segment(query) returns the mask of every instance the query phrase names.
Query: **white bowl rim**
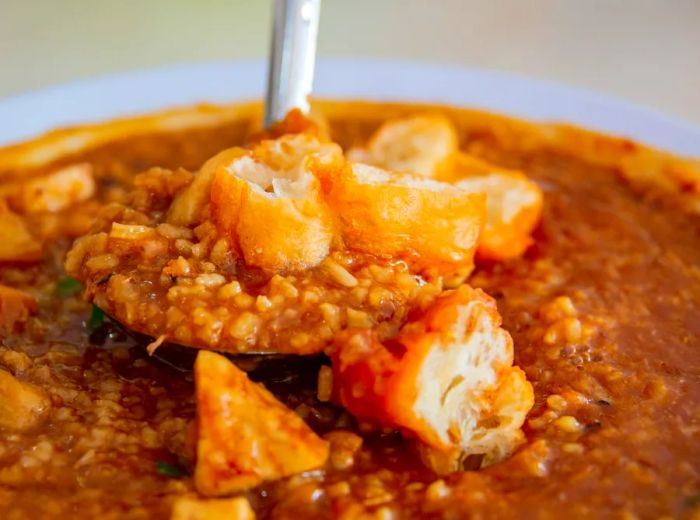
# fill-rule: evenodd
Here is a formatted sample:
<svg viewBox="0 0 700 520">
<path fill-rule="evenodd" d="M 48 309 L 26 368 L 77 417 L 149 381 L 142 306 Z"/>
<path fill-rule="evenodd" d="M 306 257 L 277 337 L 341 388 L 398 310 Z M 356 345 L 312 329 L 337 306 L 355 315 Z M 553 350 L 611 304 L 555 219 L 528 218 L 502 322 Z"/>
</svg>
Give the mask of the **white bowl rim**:
<svg viewBox="0 0 700 520">
<path fill-rule="evenodd" d="M 569 122 L 587 128 L 625 137 L 683 155 L 700 157 L 700 126 L 624 100 L 580 88 L 495 70 L 468 68 L 442 63 L 396 60 L 341 58 L 319 58 L 314 95 L 333 98 L 433 102 L 483 109 L 533 120 Z M 0 145 L 20 141 L 56 128 L 200 102 L 220 103 L 260 98 L 264 90 L 266 67 L 264 60 L 252 59 L 223 62 L 192 63 L 157 67 L 95 77 L 49 87 L 0 99 Z"/>
</svg>

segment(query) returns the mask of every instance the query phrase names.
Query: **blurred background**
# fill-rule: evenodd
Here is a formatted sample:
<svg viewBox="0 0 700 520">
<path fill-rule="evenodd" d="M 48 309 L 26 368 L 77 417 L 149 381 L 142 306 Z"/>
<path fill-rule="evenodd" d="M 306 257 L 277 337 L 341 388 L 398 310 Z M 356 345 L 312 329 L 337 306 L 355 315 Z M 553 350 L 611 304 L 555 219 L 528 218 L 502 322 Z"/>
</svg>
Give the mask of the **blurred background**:
<svg viewBox="0 0 700 520">
<path fill-rule="evenodd" d="M 700 124 L 700 0 L 323 0 L 318 52 L 326 56 L 361 56 L 427 60 L 503 70 L 574 84 L 619 96 Z M 271 24 L 271 0 L 0 0 L 0 97 L 52 84 L 95 75 L 173 63 L 266 57 Z"/>
</svg>

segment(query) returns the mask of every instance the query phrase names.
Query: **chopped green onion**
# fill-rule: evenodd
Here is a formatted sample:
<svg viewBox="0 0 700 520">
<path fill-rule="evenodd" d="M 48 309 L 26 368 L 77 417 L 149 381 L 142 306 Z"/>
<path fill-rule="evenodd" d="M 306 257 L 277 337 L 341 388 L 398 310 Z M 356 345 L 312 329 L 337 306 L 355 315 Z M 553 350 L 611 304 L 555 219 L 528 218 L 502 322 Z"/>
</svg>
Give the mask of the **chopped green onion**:
<svg viewBox="0 0 700 520">
<path fill-rule="evenodd" d="M 65 276 L 58 281 L 55 286 L 55 289 L 60 298 L 66 298 L 74 295 L 78 293 L 82 290 L 82 285 L 79 281 L 74 278 L 69 276 Z"/>
<path fill-rule="evenodd" d="M 186 475 L 186 469 L 179 465 L 166 462 L 161 460 L 157 460 L 154 464 L 157 471 L 159 473 L 162 475 L 177 478 Z"/>
<path fill-rule="evenodd" d="M 88 320 L 85 325 L 89 332 L 93 332 L 98 328 L 104 323 L 105 315 L 103 310 L 93 304 L 92 307 L 91 314 Z"/>
</svg>

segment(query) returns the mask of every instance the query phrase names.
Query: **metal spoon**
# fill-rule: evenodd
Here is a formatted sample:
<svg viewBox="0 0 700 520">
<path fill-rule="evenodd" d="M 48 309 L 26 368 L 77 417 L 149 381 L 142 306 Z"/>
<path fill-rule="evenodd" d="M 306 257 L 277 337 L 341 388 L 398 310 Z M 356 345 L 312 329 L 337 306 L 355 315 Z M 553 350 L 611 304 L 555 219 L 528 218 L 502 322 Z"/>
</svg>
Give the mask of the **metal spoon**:
<svg viewBox="0 0 700 520">
<path fill-rule="evenodd" d="M 311 93 L 313 85 L 318 27 L 320 14 L 321 0 L 275 0 L 273 31 L 270 52 L 267 90 L 265 108 L 265 126 L 268 127 L 277 120 L 281 120 L 291 109 L 298 108 L 306 114 L 309 110 L 308 97 Z"/>
</svg>

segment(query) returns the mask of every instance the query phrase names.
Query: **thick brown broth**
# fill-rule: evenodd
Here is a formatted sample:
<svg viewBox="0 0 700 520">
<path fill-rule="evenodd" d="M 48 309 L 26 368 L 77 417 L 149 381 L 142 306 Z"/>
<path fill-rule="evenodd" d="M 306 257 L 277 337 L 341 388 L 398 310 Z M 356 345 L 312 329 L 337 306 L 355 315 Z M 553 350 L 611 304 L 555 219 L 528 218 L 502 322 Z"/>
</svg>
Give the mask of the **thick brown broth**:
<svg viewBox="0 0 700 520">
<path fill-rule="evenodd" d="M 334 448 L 329 469 L 258 488 L 248 495 L 261 517 L 279 518 L 354 517 L 364 512 L 405 517 L 632 518 L 691 517 L 700 500 L 700 221 L 675 211 L 672 202 L 632 191 L 614 172 L 557 150 L 538 149 L 525 152 L 502 148 L 492 135 L 465 135 L 464 146 L 497 164 L 524 169 L 545 190 L 545 209 L 534 247 L 520 260 L 480 267 L 470 281 L 497 298 L 506 329 L 514 336 L 516 360 L 535 387 L 536 403 L 525 428 L 529 443 L 507 461 L 483 470 L 460 472 L 440 479 L 422 467 L 412 443 L 396 434 L 362 433 L 347 413 L 315 399 L 315 380 L 320 358 L 259 363 L 252 358 L 240 362 L 322 433 L 338 429 L 355 430 L 366 439 L 356 455 Z M 21 333 L 1 340 L 0 364 L 21 379 L 45 388 L 53 406 L 30 431 L 0 435 L 0 506 L 5 518 L 167 518 L 173 498 L 194 491 L 188 469 L 188 437 L 194 412 L 192 375 L 148 356 L 135 340 L 110 323 L 88 331 L 90 308 L 77 297 L 58 298 L 53 285 L 62 275 L 61 260 L 70 240 L 58 239 L 40 267 L 0 266 L 0 283 L 31 290 L 39 296 L 40 310 Z M 75 159 L 93 162 L 104 187 L 127 184 L 131 175 L 150 166 L 194 168 L 216 150 L 242 141 L 247 125 L 228 125 L 191 134 L 156 135 L 106 146 Z M 330 120 L 333 137 L 345 146 L 362 141 L 373 128 L 370 124 Z M 161 356 L 185 369 L 192 361 L 164 350 Z M 163 475 L 154 462 L 165 461 L 184 476 Z"/>
</svg>

